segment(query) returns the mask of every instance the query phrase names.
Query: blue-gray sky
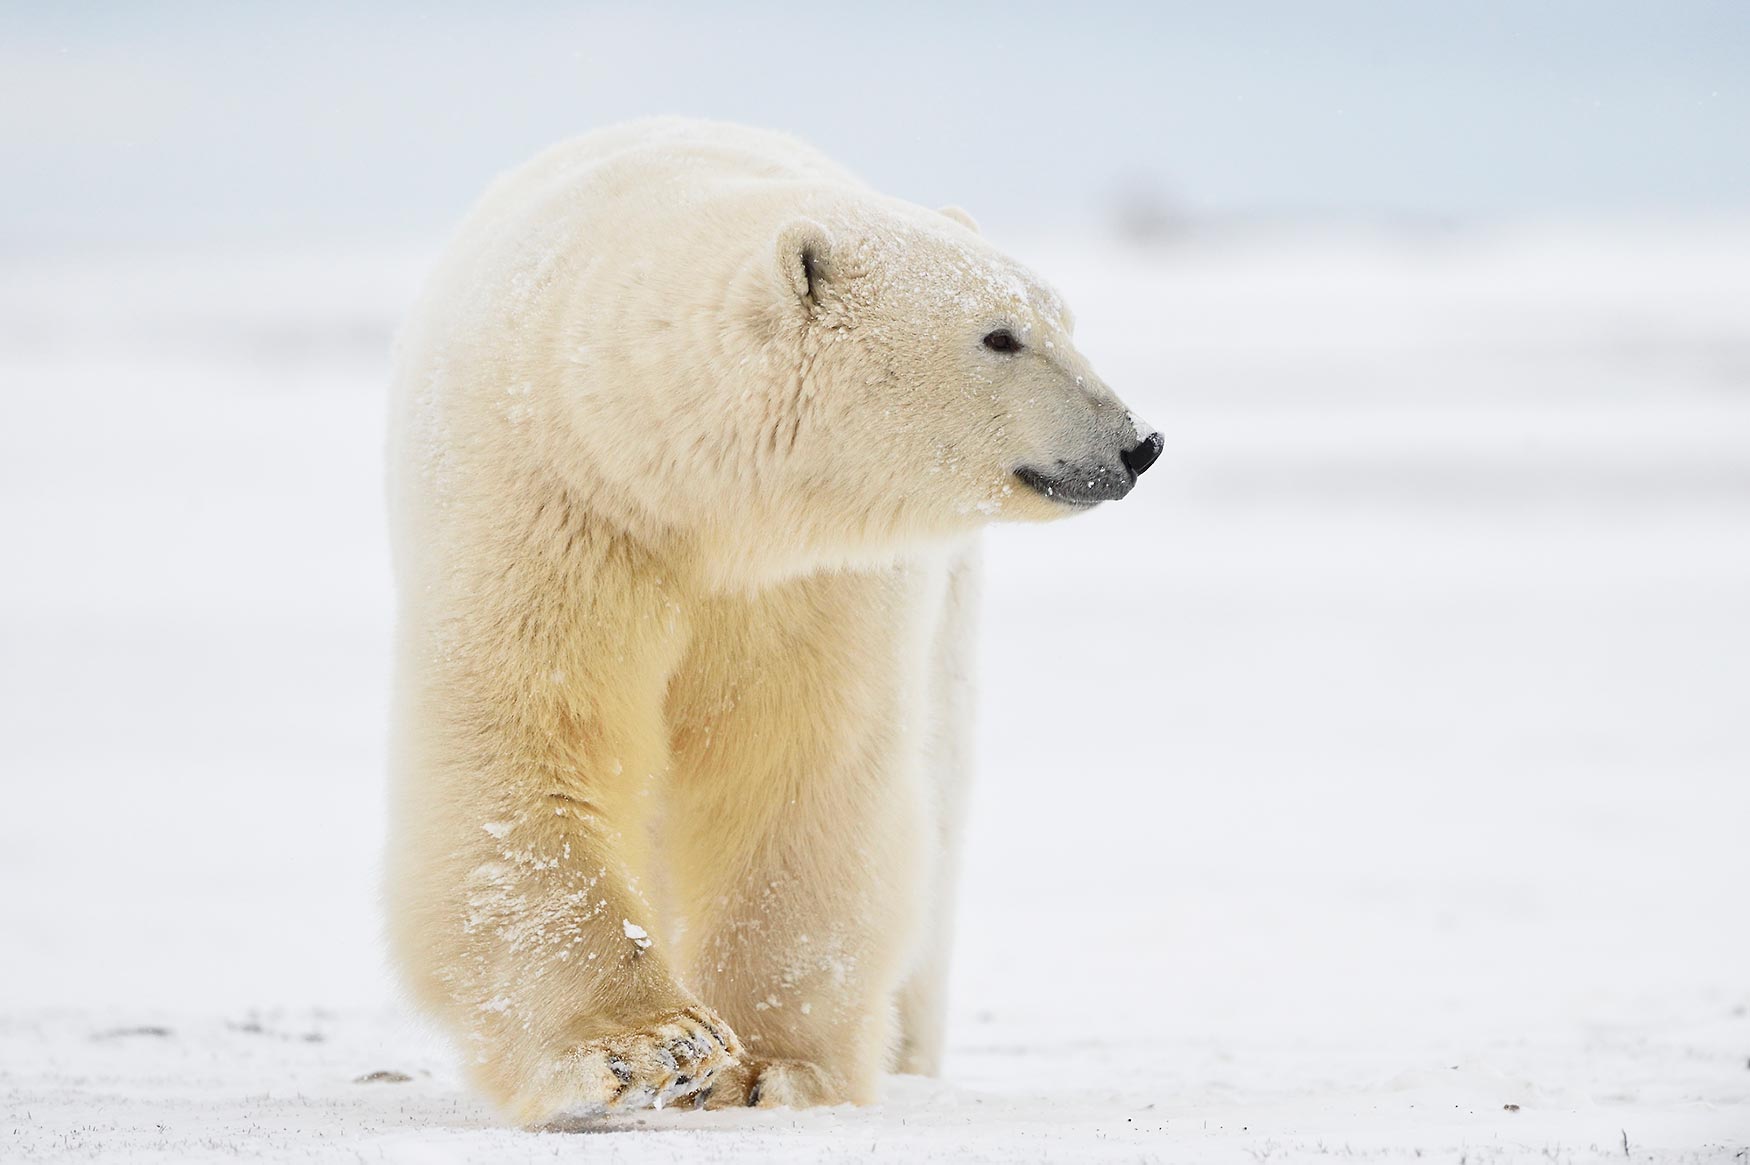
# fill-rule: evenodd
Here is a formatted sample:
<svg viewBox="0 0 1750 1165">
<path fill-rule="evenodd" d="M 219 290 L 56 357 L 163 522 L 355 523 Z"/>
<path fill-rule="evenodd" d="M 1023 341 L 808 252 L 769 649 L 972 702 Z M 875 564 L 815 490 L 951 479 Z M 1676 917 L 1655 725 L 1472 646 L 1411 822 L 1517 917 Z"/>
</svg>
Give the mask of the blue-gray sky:
<svg viewBox="0 0 1750 1165">
<path fill-rule="evenodd" d="M 443 228 L 495 173 L 560 137 L 641 113 L 687 112 L 799 131 L 887 190 L 925 202 L 959 202 L 995 224 L 1066 225 L 1099 221 L 1124 188 L 1154 186 L 1192 213 L 1390 215 L 1443 218 L 1613 213 L 1680 214 L 1750 209 L 1750 7 L 1734 2 L 1321 0 L 1317 3 L 702 4 L 438 5 L 11 4 L 0 46 L 0 245 L 34 247 L 203 238 L 410 235 Z"/>
</svg>

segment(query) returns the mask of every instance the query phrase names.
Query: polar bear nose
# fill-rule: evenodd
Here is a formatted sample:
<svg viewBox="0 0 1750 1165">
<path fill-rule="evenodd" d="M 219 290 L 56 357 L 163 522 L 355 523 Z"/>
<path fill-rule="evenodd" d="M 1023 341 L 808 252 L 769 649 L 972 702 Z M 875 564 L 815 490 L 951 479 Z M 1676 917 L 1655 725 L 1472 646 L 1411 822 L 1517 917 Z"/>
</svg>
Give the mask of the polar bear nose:
<svg viewBox="0 0 1750 1165">
<path fill-rule="evenodd" d="M 1133 476 L 1139 476 L 1155 463 L 1161 453 L 1164 443 L 1162 435 L 1154 431 L 1132 448 L 1121 451 L 1120 456 L 1123 465 Z"/>
</svg>

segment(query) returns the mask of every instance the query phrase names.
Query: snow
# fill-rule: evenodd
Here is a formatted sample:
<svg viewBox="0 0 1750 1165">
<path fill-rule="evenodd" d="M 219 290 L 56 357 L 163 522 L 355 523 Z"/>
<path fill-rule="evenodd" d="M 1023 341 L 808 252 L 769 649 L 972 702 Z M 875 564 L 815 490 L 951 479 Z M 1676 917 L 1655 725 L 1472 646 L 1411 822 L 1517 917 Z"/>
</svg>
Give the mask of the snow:
<svg viewBox="0 0 1750 1165">
<path fill-rule="evenodd" d="M 530 1159 L 1247 1162 L 1278 1160 L 1734 1161 L 1750 1143 L 1750 768 L 1750 223 L 1548 224 L 1454 235 L 1243 233 L 1136 252 L 1087 238 L 1018 246 L 1077 309 L 1079 344 L 1130 405 L 1162 426 L 1166 451 L 1131 498 L 1047 528 L 1001 528 L 990 538 L 977 785 L 958 928 L 948 1063 L 942 1082 L 895 1077 L 880 1107 L 791 1113 L 648 1112 L 607 1122 L 600 1136 L 507 1130 L 461 1083 L 455 1054 L 409 1016 L 381 964 L 377 892 L 390 602 L 380 498 L 388 338 L 420 272 L 419 253 L 137 255 L 0 264 L 0 530 L 0 699 L 8 724 L 0 834 L 0 1156 L 13 1160 L 497 1161 Z"/>
</svg>

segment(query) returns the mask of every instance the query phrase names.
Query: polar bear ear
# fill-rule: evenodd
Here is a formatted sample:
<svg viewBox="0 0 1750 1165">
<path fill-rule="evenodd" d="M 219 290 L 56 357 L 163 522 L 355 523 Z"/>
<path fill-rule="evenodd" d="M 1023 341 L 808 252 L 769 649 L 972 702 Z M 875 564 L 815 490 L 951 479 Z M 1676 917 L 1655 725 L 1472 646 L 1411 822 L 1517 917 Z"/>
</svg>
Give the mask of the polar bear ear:
<svg viewBox="0 0 1750 1165">
<path fill-rule="evenodd" d="M 779 234 L 776 247 L 776 262 L 787 287 L 794 296 L 810 309 L 817 305 L 823 286 L 831 275 L 832 244 L 830 235 L 822 225 L 810 219 L 802 218 L 789 223 Z"/>
<path fill-rule="evenodd" d="M 978 223 L 965 209 L 956 205 L 949 205 L 940 208 L 939 213 L 945 217 L 959 224 L 976 234 L 981 232 Z"/>
</svg>

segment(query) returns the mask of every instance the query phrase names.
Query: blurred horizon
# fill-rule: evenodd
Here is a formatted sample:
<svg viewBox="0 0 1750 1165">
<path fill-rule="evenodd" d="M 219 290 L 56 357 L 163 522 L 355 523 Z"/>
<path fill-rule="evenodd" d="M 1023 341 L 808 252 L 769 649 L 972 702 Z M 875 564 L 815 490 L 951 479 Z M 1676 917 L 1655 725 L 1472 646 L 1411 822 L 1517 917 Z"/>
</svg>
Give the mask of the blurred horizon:
<svg viewBox="0 0 1750 1165">
<path fill-rule="evenodd" d="M 16 253 L 162 244 L 424 238 L 450 228 L 493 176 L 556 140 L 635 116 L 676 112 L 791 130 L 849 165 L 877 188 L 928 204 L 959 202 L 994 229 L 1167 232 L 1207 221 L 1306 220 L 1443 226 L 1506 219 L 1730 216 L 1750 209 L 1750 21 L 1730 3 L 1483 3 L 1448 9 L 1359 0 L 1317 6 L 1094 3 L 931 6 L 907 2 L 871 10 L 681 3 L 642 7 L 535 4 L 491 11 L 387 3 L 363 11 L 322 3 L 275 9 L 212 4 L 26 6 L 12 13 L 0 57 L 0 148 L 11 164 L 0 198 L 0 248 Z"/>
</svg>

